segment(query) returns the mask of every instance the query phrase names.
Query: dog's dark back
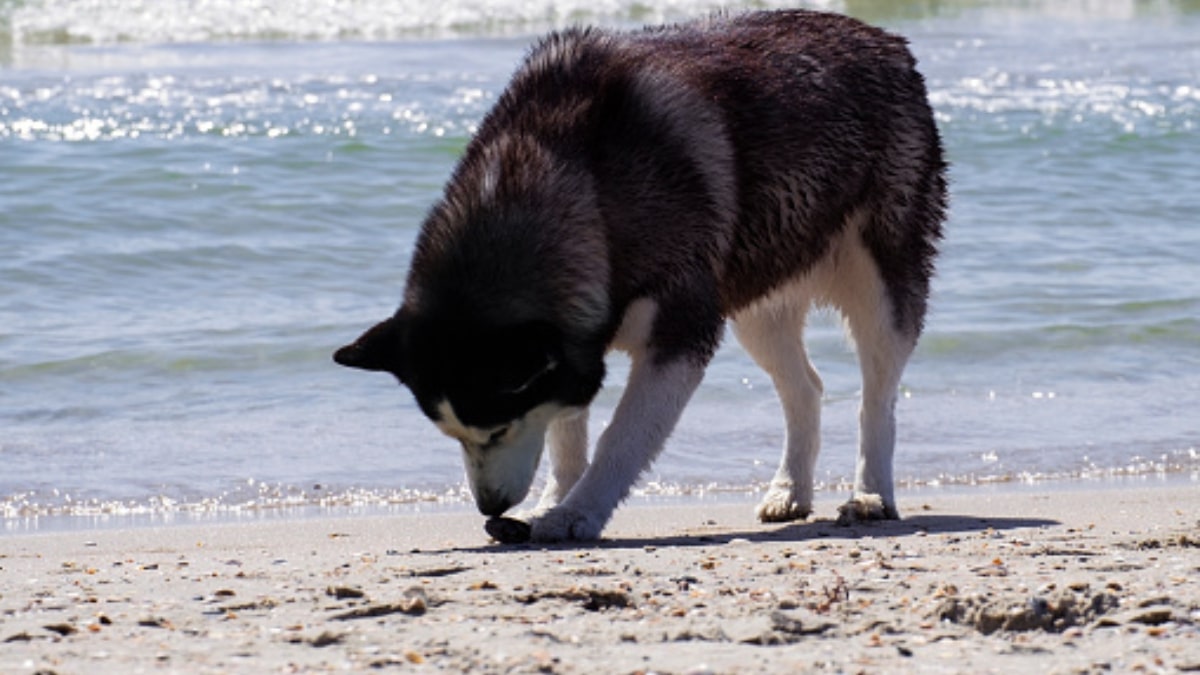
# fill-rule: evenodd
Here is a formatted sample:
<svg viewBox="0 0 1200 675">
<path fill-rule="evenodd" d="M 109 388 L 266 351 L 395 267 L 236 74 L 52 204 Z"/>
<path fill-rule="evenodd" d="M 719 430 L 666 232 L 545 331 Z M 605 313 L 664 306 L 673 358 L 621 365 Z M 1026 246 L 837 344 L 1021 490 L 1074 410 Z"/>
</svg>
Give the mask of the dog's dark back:
<svg viewBox="0 0 1200 675">
<path fill-rule="evenodd" d="M 923 82 L 903 39 L 844 16 L 806 11 L 783 11 L 714 18 L 694 23 L 627 33 L 577 29 L 553 35 L 535 47 L 481 126 L 420 235 L 405 301 L 415 305 L 430 297 L 455 297 L 455 313 L 487 313 L 501 290 L 510 294 L 503 309 L 521 320 L 557 320 L 575 314 L 564 331 L 586 324 L 590 343 L 610 340 L 629 301 L 647 295 L 688 311 L 659 320 L 660 349 L 712 351 L 720 320 L 816 265 L 855 213 L 861 215 L 861 238 L 874 258 L 892 300 L 895 326 L 914 340 L 921 329 L 946 198 L 942 150 Z M 578 297 L 588 284 L 604 286 L 584 301 Z M 697 329 L 711 333 L 698 346 Z M 564 259 L 580 269 L 561 269 Z M 521 288 L 534 278 L 538 288 Z"/>
</svg>

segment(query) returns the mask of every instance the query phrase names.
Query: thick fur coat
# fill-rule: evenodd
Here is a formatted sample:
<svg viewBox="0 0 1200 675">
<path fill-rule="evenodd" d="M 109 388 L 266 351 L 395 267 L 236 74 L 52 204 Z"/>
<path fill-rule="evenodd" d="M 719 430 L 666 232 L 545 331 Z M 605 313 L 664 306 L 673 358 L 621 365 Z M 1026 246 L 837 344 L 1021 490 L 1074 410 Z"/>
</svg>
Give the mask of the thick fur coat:
<svg viewBox="0 0 1200 675">
<path fill-rule="evenodd" d="M 526 497 L 547 435 L 553 466 L 543 497 L 530 522 L 537 539 L 594 538 L 665 442 L 717 346 L 728 318 L 740 340 L 776 382 L 789 430 L 782 463 L 758 515 L 765 520 L 799 519 L 811 512 L 813 469 L 818 447 L 820 380 L 803 350 L 803 319 L 814 302 L 842 311 L 864 367 L 863 426 L 854 496 L 844 517 L 897 517 L 892 488 L 893 410 L 899 377 L 922 329 L 946 200 L 945 164 L 924 82 L 903 39 L 841 15 L 796 10 L 747 14 L 629 32 L 581 29 L 552 34 L 535 46 L 483 122 L 420 231 L 401 309 L 335 357 L 345 365 L 391 372 L 412 390 L 426 415 L 462 444 L 472 490 L 482 512 L 497 516 Z M 627 350 L 634 360 L 625 396 L 588 462 L 585 411 L 604 380 L 604 354 L 611 349 Z"/>
</svg>

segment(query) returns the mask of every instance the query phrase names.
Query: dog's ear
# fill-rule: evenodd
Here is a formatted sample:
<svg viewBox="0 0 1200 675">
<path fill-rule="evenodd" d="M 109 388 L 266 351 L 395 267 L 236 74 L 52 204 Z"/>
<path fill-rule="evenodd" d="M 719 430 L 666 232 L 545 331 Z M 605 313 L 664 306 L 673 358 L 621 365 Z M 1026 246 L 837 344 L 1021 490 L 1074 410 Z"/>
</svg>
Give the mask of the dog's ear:
<svg viewBox="0 0 1200 675">
<path fill-rule="evenodd" d="M 402 381 L 405 381 L 406 363 L 403 345 L 403 337 L 404 321 L 398 317 L 392 317 L 372 327 L 364 333 L 354 342 L 337 350 L 333 357 L 334 361 L 343 366 L 372 371 L 390 372 Z"/>
</svg>

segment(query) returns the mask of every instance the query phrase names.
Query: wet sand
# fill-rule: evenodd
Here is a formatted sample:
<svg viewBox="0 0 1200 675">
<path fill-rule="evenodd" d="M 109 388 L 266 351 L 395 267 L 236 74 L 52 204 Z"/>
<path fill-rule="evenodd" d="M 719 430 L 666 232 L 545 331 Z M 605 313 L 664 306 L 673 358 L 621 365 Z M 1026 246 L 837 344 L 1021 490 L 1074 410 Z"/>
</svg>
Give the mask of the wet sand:
<svg viewBox="0 0 1200 675">
<path fill-rule="evenodd" d="M 683 501 L 667 506 L 628 506 L 619 511 L 601 543 L 577 546 L 499 545 L 488 541 L 482 516 L 467 512 L 80 531 L 0 537 L 0 673 L 275 673 L 336 671 L 577 673 L 878 672 L 1200 672 L 1200 487 L 1194 481 L 1167 486 L 1107 488 L 1055 485 L 1008 492 L 900 493 L 902 521 L 838 527 L 835 501 L 821 501 L 814 521 L 786 526 L 756 524 L 750 503 Z"/>
</svg>

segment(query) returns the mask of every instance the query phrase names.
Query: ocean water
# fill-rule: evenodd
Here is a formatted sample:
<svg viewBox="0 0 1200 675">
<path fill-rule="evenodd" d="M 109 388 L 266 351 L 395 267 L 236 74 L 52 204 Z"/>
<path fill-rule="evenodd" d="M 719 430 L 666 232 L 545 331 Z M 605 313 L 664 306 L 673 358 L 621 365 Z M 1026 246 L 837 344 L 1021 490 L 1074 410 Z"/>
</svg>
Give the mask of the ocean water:
<svg viewBox="0 0 1200 675">
<path fill-rule="evenodd" d="M 129 517 L 156 519 L 468 503 L 458 449 L 422 417 L 408 394 L 388 377 L 346 370 L 331 363 L 330 353 L 397 306 L 416 229 L 480 119 L 537 33 L 578 22 L 624 27 L 771 4 L 716 3 L 704 0 L 290 1 L 0 0 L 0 513 L 7 531 L 102 523 Z M 907 35 L 922 66 L 952 164 L 952 206 L 927 331 L 902 383 L 896 474 L 903 486 L 963 486 L 1093 479 L 1200 480 L 1200 3 L 1085 0 L 845 2 L 808 5 L 852 14 Z M 769 379 L 728 338 L 674 436 L 637 491 L 643 496 L 760 491 L 773 473 L 782 441 L 782 422 Z M 825 381 L 821 490 L 845 490 L 852 477 L 859 387 L 856 363 L 835 316 L 817 316 L 809 329 L 810 352 Z M 616 356 L 590 422 L 597 433 L 611 416 L 627 366 Z"/>
</svg>

